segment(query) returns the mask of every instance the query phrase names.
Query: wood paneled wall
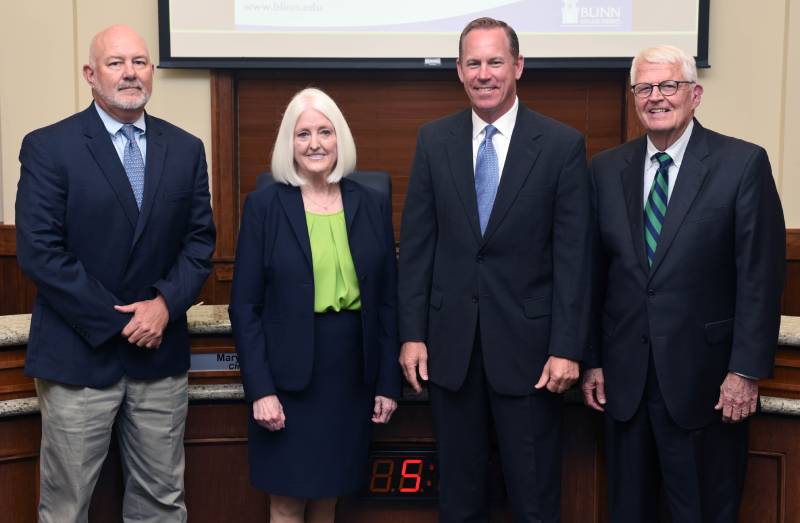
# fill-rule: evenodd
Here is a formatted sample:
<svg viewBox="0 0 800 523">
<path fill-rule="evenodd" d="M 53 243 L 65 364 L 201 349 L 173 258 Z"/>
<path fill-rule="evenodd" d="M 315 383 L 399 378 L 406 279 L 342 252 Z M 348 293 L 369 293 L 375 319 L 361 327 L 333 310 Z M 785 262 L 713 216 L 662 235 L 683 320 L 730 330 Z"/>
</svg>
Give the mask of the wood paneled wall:
<svg viewBox="0 0 800 523">
<path fill-rule="evenodd" d="M 428 71 L 422 72 L 329 72 L 313 76 L 314 82 L 310 85 L 308 73 L 244 73 L 236 78 L 238 129 L 239 173 L 239 204 L 243 203 L 245 195 L 255 189 L 257 174 L 269 170 L 268 163 L 283 111 L 294 94 L 301 89 L 312 85 L 326 91 L 340 106 L 355 137 L 358 153 L 358 168 L 362 170 L 380 170 L 389 172 L 393 181 L 394 196 L 393 200 L 394 224 L 398 228 L 419 127 L 427 122 L 466 108 L 468 104 L 466 96 L 453 71 Z M 624 107 L 625 99 L 624 78 L 617 72 L 574 72 L 526 71 L 519 85 L 519 100 L 531 108 L 574 127 L 586 136 L 589 155 L 621 143 L 624 138 Z"/>
<path fill-rule="evenodd" d="M 787 232 L 787 255 L 786 278 L 782 302 L 782 313 L 786 315 L 800 316 L 800 229 L 789 229 Z"/>
<path fill-rule="evenodd" d="M 397 234 L 419 125 L 467 107 L 466 96 L 453 71 L 293 71 L 239 72 L 217 71 L 212 74 L 212 121 L 214 140 L 213 181 L 215 218 L 219 236 L 215 255 L 216 271 L 204 289 L 203 296 L 208 303 L 226 303 L 229 291 L 240 210 L 248 193 L 255 189 L 258 174 L 269 170 L 270 155 L 284 109 L 294 94 L 305 87 L 318 87 L 328 92 L 341 108 L 356 139 L 359 169 L 388 171 L 393 181 L 393 220 Z M 580 130 L 587 137 L 587 155 L 592 154 L 621 143 L 637 130 L 626 123 L 634 115 L 628 109 L 628 93 L 625 75 L 619 71 L 526 71 L 519 83 L 518 94 L 523 104 Z"/>
<path fill-rule="evenodd" d="M 32 310 L 35 293 L 35 288 L 32 282 L 23 274 L 18 265 L 16 257 L 16 240 L 15 235 L 16 231 L 13 225 L 0 225 L 0 315 L 28 313 Z"/>
</svg>

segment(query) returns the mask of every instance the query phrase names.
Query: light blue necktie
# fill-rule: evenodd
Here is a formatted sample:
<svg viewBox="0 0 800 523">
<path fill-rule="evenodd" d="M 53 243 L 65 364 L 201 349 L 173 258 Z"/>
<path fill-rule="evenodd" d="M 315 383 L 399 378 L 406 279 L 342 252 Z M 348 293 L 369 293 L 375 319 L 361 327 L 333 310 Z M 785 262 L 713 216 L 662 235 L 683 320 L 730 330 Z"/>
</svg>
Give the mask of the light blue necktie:
<svg viewBox="0 0 800 523">
<path fill-rule="evenodd" d="M 479 220 L 481 233 L 484 234 L 494 202 L 499 182 L 499 171 L 498 158 L 492 142 L 492 137 L 498 130 L 492 125 L 487 125 L 484 130 L 485 136 L 478 149 L 475 170 L 475 186 L 476 190 Z"/>
<path fill-rule="evenodd" d="M 123 158 L 123 165 L 132 188 L 138 208 L 141 209 L 143 197 L 145 166 L 141 152 L 136 139 L 136 134 L 137 128 L 131 124 L 126 124 L 119 130 L 127 139 L 127 145 L 125 146 Z"/>
</svg>

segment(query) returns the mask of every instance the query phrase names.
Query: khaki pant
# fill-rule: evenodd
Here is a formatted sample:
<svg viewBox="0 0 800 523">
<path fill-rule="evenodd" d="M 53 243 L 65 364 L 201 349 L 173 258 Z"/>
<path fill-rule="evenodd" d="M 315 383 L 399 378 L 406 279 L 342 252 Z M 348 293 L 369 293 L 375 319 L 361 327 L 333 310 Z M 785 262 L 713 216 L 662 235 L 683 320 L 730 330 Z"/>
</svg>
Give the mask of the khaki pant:
<svg viewBox="0 0 800 523">
<path fill-rule="evenodd" d="M 88 509 L 92 494 L 108 450 L 115 418 L 124 476 L 123 520 L 142 522 L 185 522 L 187 518 L 184 496 L 184 454 L 183 439 L 188 403 L 188 389 L 187 374 L 150 381 L 142 381 L 123 378 L 117 384 L 105 389 L 69 386 L 36 378 L 42 422 L 42 436 L 40 458 L 40 497 L 38 513 L 40 523 L 83 523 L 88 521 Z"/>
</svg>

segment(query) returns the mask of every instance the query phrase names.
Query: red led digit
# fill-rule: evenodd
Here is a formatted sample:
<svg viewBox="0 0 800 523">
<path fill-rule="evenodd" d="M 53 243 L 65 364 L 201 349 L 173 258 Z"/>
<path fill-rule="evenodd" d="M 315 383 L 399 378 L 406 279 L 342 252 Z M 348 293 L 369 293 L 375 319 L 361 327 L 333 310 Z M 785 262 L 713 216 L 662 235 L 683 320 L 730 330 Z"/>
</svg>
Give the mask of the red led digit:
<svg viewBox="0 0 800 523">
<path fill-rule="evenodd" d="M 369 487 L 370 492 L 377 493 L 388 493 L 391 488 L 391 480 L 394 469 L 394 461 L 390 459 L 375 459 L 372 469 L 371 479 Z"/>
<path fill-rule="evenodd" d="M 401 478 L 399 491 L 402 493 L 410 493 L 419 492 L 423 467 L 423 463 L 421 459 L 408 459 L 403 461 L 401 473 L 402 478 Z M 413 484 L 413 486 L 408 485 Z"/>
</svg>

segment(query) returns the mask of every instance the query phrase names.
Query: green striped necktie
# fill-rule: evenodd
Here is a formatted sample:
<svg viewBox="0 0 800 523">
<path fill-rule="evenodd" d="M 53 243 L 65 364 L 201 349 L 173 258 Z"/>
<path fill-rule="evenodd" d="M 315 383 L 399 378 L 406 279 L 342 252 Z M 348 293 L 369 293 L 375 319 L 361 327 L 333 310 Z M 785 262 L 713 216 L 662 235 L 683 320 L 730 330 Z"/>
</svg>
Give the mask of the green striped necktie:
<svg viewBox="0 0 800 523">
<path fill-rule="evenodd" d="M 658 161 L 659 165 L 644 210 L 644 232 L 649 266 L 652 266 L 655 256 L 657 245 L 661 232 L 668 205 L 668 170 L 672 160 L 670 156 L 663 152 L 658 152 L 651 157 Z"/>
</svg>

